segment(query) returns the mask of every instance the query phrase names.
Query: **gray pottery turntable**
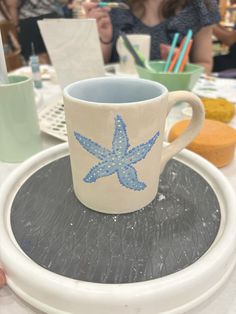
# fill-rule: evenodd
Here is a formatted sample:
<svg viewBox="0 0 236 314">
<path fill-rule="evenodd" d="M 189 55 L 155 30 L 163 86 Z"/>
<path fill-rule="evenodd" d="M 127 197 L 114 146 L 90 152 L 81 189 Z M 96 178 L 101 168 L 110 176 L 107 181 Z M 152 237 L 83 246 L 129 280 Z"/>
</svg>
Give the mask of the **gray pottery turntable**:
<svg viewBox="0 0 236 314">
<path fill-rule="evenodd" d="M 73 191 L 69 157 L 67 156 L 46 165 L 32 175 L 19 189 L 12 205 L 11 216 L 11 224 L 14 235 L 20 247 L 34 262 L 55 273 L 78 280 L 101 283 L 124 283 L 144 281 L 172 274 L 192 264 L 202 256 L 209 248 L 216 237 L 219 227 L 221 218 L 220 209 L 217 197 L 205 179 L 189 167 L 174 159 L 169 162 L 162 174 L 157 197 L 150 205 L 136 212 L 124 215 L 106 215 L 88 209 L 77 200 Z"/>
</svg>

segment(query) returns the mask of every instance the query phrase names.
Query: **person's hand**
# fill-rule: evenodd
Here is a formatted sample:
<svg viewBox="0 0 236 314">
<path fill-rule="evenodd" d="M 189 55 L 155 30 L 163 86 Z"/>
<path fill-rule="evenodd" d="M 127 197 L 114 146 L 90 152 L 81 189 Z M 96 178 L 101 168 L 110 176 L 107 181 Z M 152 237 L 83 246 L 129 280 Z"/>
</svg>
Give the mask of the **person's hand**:
<svg viewBox="0 0 236 314">
<path fill-rule="evenodd" d="M 0 288 L 2 288 L 6 283 L 6 278 L 4 273 L 2 269 L 0 269 Z"/>
<path fill-rule="evenodd" d="M 102 8 L 97 7 L 97 3 L 90 2 L 88 3 L 86 2 L 82 4 L 85 11 L 87 19 L 88 18 L 92 18 L 96 19 L 97 23 L 98 30 L 101 42 L 104 43 L 111 43 L 113 31 L 111 22 L 109 14 L 110 8 L 106 7 Z"/>
</svg>

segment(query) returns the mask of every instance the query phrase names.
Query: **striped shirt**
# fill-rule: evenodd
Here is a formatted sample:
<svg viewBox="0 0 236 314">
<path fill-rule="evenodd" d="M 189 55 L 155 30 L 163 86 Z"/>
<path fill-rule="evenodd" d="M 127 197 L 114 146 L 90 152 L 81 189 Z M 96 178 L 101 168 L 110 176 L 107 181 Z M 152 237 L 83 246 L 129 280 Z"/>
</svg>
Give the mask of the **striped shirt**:
<svg viewBox="0 0 236 314">
<path fill-rule="evenodd" d="M 22 0 L 21 2 L 19 15 L 20 19 L 24 19 L 32 17 L 54 13 L 58 12 L 58 9 L 60 5 L 58 1 L 56 0 Z"/>
</svg>

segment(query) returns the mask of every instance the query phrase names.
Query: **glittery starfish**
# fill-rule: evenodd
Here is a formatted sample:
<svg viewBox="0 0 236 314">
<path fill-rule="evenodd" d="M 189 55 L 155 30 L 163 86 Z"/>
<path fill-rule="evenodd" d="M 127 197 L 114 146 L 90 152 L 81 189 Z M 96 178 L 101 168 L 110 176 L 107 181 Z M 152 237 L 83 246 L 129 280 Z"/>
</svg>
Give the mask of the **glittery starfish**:
<svg viewBox="0 0 236 314">
<path fill-rule="evenodd" d="M 154 144 L 160 133 L 158 131 L 148 142 L 139 145 L 129 150 L 130 145 L 126 131 L 126 126 L 121 116 L 117 115 L 115 118 L 115 129 L 112 144 L 112 150 L 103 147 L 91 140 L 76 132 L 73 133 L 83 148 L 100 160 L 102 161 L 92 167 L 84 179 L 85 182 L 90 183 L 94 182 L 98 179 L 116 173 L 118 177 L 120 184 L 127 188 L 139 191 L 145 189 L 146 185 L 145 183 L 138 180 L 136 169 L 132 165 L 144 159 Z"/>
</svg>

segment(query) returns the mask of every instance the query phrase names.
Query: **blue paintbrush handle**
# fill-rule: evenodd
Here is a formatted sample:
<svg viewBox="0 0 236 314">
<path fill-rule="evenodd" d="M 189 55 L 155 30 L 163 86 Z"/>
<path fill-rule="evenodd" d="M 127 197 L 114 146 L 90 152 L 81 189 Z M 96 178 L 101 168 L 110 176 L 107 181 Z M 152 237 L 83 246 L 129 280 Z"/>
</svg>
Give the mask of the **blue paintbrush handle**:
<svg viewBox="0 0 236 314">
<path fill-rule="evenodd" d="M 100 7 L 107 7 L 108 5 L 108 3 L 104 2 L 99 2 L 97 5 Z"/>
<path fill-rule="evenodd" d="M 184 43 L 183 47 L 176 64 L 173 72 L 176 73 L 178 72 L 184 57 L 186 50 L 191 39 L 193 34 L 191 29 L 190 29 L 187 34 L 186 39 Z"/>
<path fill-rule="evenodd" d="M 170 50 L 168 54 L 168 56 L 165 64 L 164 71 L 165 72 L 167 72 L 171 62 L 172 58 L 174 54 L 174 51 L 176 47 L 179 36 L 179 33 L 175 33 L 171 46 Z"/>
</svg>

